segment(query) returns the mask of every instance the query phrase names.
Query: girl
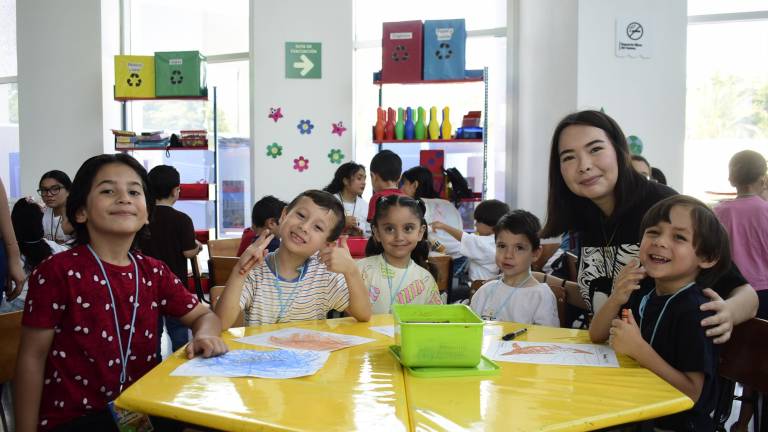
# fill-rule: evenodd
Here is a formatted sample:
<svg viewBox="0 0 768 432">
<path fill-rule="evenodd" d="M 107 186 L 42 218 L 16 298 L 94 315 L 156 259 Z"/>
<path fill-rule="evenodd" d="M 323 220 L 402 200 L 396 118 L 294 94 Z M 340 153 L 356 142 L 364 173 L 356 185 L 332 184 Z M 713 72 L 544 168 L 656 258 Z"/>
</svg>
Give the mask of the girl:
<svg viewBox="0 0 768 432">
<path fill-rule="evenodd" d="M 23 320 L 14 387 L 17 430 L 21 432 L 39 430 L 116 430 L 106 405 L 158 363 L 154 338 L 159 314 L 178 316 L 184 324 L 193 328 L 194 338 L 186 348 L 187 358 L 199 353 L 206 357 L 222 354 L 227 349 L 220 337 L 220 321 L 187 291 L 164 263 L 133 251 L 137 234 L 145 229 L 153 204 L 147 193 L 147 174 L 143 167 L 129 155 L 98 155 L 87 160 L 76 174 L 67 203 L 66 213 L 75 228 L 77 245 L 72 249 L 52 256 L 31 273 Z"/>
<path fill-rule="evenodd" d="M 423 203 L 408 197 L 397 195 L 389 195 L 378 201 L 372 225 L 373 236 L 368 245 L 366 252 L 368 257 L 356 262 L 368 290 L 374 315 L 391 313 L 391 304 L 442 304 L 435 280 L 430 271 L 427 261 L 429 246 L 425 238 L 426 228 Z"/>
<path fill-rule="evenodd" d="M 38 192 L 42 198 L 46 206 L 42 223 L 45 235 L 48 240 L 54 241 L 60 244 L 64 244 L 72 240 L 72 236 L 65 233 L 62 227 L 63 218 L 66 208 L 67 197 L 68 197 L 72 182 L 66 173 L 58 170 L 54 170 L 44 173 L 40 180 Z"/>
<path fill-rule="evenodd" d="M 552 140 L 549 167 L 549 189 L 547 219 L 541 234 L 541 238 L 556 237 L 568 232 L 576 233 L 580 244 L 577 283 L 569 282 L 553 277 L 549 279 L 555 285 L 564 284 L 568 293 L 568 301 L 576 306 L 596 312 L 611 294 L 614 280 L 621 268 L 638 255 L 640 239 L 639 230 L 641 219 L 650 207 L 666 197 L 677 194 L 674 190 L 655 182 L 650 182 L 632 168 L 626 138 L 618 124 L 606 114 L 598 111 L 583 111 L 566 116 L 555 129 Z M 711 310 L 717 313 L 701 322 L 707 328 L 707 335 L 714 338 L 715 344 L 728 341 L 733 325 L 753 317 L 757 306 L 757 296 L 734 266 L 732 270 L 710 288 L 703 291 L 712 301 L 702 306 L 703 310 Z"/>
<path fill-rule="evenodd" d="M 23 198 L 15 203 L 11 216 L 21 255 L 21 263 L 27 277 L 34 268 L 50 255 L 67 250 L 66 247 L 44 238 L 42 221 L 43 212 L 39 205 L 30 199 Z M 27 290 L 27 281 L 18 297 L 0 306 L 0 313 L 4 313 L 23 309 Z"/>
<path fill-rule="evenodd" d="M 364 166 L 353 162 L 348 162 L 341 165 L 336 171 L 333 179 L 330 184 L 326 186 L 324 190 L 334 195 L 343 204 L 345 212 L 345 231 L 352 235 L 359 235 L 370 236 L 370 227 L 367 221 L 368 202 L 361 197 L 366 185 L 366 171 Z"/>
</svg>

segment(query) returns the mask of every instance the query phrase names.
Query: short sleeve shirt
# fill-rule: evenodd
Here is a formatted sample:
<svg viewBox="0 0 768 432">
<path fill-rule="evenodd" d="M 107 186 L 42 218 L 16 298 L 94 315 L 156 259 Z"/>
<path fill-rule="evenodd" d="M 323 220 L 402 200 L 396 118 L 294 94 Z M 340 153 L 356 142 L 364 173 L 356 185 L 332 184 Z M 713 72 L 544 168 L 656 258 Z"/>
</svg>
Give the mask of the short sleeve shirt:
<svg viewBox="0 0 768 432">
<path fill-rule="evenodd" d="M 48 258 L 30 274 L 29 287 L 22 324 L 27 327 L 54 329 L 55 333 L 46 361 L 39 417 L 41 430 L 48 430 L 86 414 L 105 409 L 108 402 L 116 398 L 119 391 L 122 366 L 119 344 L 120 339 L 126 352 L 134 301 L 139 304 L 136 316 L 127 367 L 126 387 L 137 380 L 157 364 L 156 352 L 157 324 L 159 314 L 181 317 L 193 309 L 199 302 L 181 284 L 179 280 L 164 263 L 141 254 L 134 254 L 138 268 L 139 280 L 139 297 L 135 298 L 136 282 L 134 265 L 118 266 L 102 262 L 114 295 L 120 338 L 116 329 L 113 307 L 106 281 L 94 257 L 86 246 L 79 246 Z"/>
<path fill-rule="evenodd" d="M 368 204 L 367 222 L 372 222 L 374 216 L 376 211 L 376 206 L 379 199 L 385 196 L 394 195 L 404 195 L 400 189 L 384 189 L 373 194 Z"/>
<path fill-rule="evenodd" d="M 499 270 L 496 264 L 495 259 L 496 248 L 494 235 L 482 236 L 474 234 L 463 233 L 460 244 L 460 254 L 468 258 L 469 264 L 468 274 L 471 281 L 492 279 L 498 276 Z"/>
<path fill-rule="evenodd" d="M 375 255 L 358 261 L 357 265 L 368 290 L 373 314 L 386 314 L 391 313 L 391 304 L 442 304 L 435 279 L 426 269 L 411 261 L 406 269 L 391 266 L 387 264 L 381 255 Z"/>
<path fill-rule="evenodd" d="M 155 209 L 149 226 L 150 230 L 150 238 L 141 243 L 143 252 L 166 263 L 179 278 L 186 282 L 187 276 L 187 258 L 182 254 L 185 251 L 197 248 L 193 223 L 189 216 L 169 206 L 159 205 Z"/>
<path fill-rule="evenodd" d="M 557 311 L 557 302 L 553 293 L 547 284 L 541 283 L 531 287 L 515 287 L 508 285 L 499 278 L 483 285 L 473 296 L 470 305 L 471 309 L 484 319 L 559 327 L 560 323 Z"/>
</svg>

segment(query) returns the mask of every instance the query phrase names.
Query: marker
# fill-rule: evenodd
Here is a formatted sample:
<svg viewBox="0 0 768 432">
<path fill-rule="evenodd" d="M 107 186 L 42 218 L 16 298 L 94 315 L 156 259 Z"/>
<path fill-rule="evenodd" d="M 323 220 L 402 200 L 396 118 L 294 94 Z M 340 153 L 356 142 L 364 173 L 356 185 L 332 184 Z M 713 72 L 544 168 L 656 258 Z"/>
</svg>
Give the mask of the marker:
<svg viewBox="0 0 768 432">
<path fill-rule="evenodd" d="M 503 336 L 502 335 L 502 340 L 507 341 L 513 340 L 514 339 L 519 336 L 527 332 L 527 328 L 522 328 L 522 329 L 508 333 Z"/>
<path fill-rule="evenodd" d="M 628 323 L 629 319 L 629 309 L 625 308 L 621 310 L 621 320 Z"/>
</svg>

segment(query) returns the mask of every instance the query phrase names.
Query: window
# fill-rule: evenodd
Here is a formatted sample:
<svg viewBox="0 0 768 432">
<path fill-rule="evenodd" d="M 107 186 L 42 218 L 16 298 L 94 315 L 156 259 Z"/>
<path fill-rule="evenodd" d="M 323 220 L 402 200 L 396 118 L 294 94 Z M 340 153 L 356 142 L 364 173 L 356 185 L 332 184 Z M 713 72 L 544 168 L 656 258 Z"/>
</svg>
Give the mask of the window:
<svg viewBox="0 0 768 432">
<path fill-rule="evenodd" d="M 684 188 L 685 192 L 710 202 L 725 198 L 736 191 L 728 182 L 728 161 L 734 153 L 747 149 L 756 150 L 768 158 L 768 10 L 763 19 L 737 20 L 721 15 L 700 15 L 690 22 L 688 29 L 687 101 Z M 688 12 L 713 11 L 714 5 L 718 4 L 717 12 L 742 12 L 758 4 L 750 1 L 730 2 L 690 1 Z M 722 8 L 729 5 L 730 11 Z M 760 2 L 763 8 L 766 2 Z"/>
<path fill-rule="evenodd" d="M 16 44 L 16 0 L 0 0 L 0 176 L 10 199 L 14 200 L 20 197 L 19 142 L 18 115 L 17 59 Z"/>
</svg>

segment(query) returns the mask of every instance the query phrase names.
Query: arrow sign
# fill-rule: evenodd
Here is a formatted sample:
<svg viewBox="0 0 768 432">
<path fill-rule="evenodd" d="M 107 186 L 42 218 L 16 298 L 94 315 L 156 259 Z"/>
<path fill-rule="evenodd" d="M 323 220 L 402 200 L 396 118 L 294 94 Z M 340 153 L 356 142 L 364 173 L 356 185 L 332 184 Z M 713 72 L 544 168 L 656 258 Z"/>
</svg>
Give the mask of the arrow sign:
<svg viewBox="0 0 768 432">
<path fill-rule="evenodd" d="M 285 77 L 289 79 L 321 79 L 322 53 L 321 43 L 315 42 L 285 42 Z"/>
</svg>

